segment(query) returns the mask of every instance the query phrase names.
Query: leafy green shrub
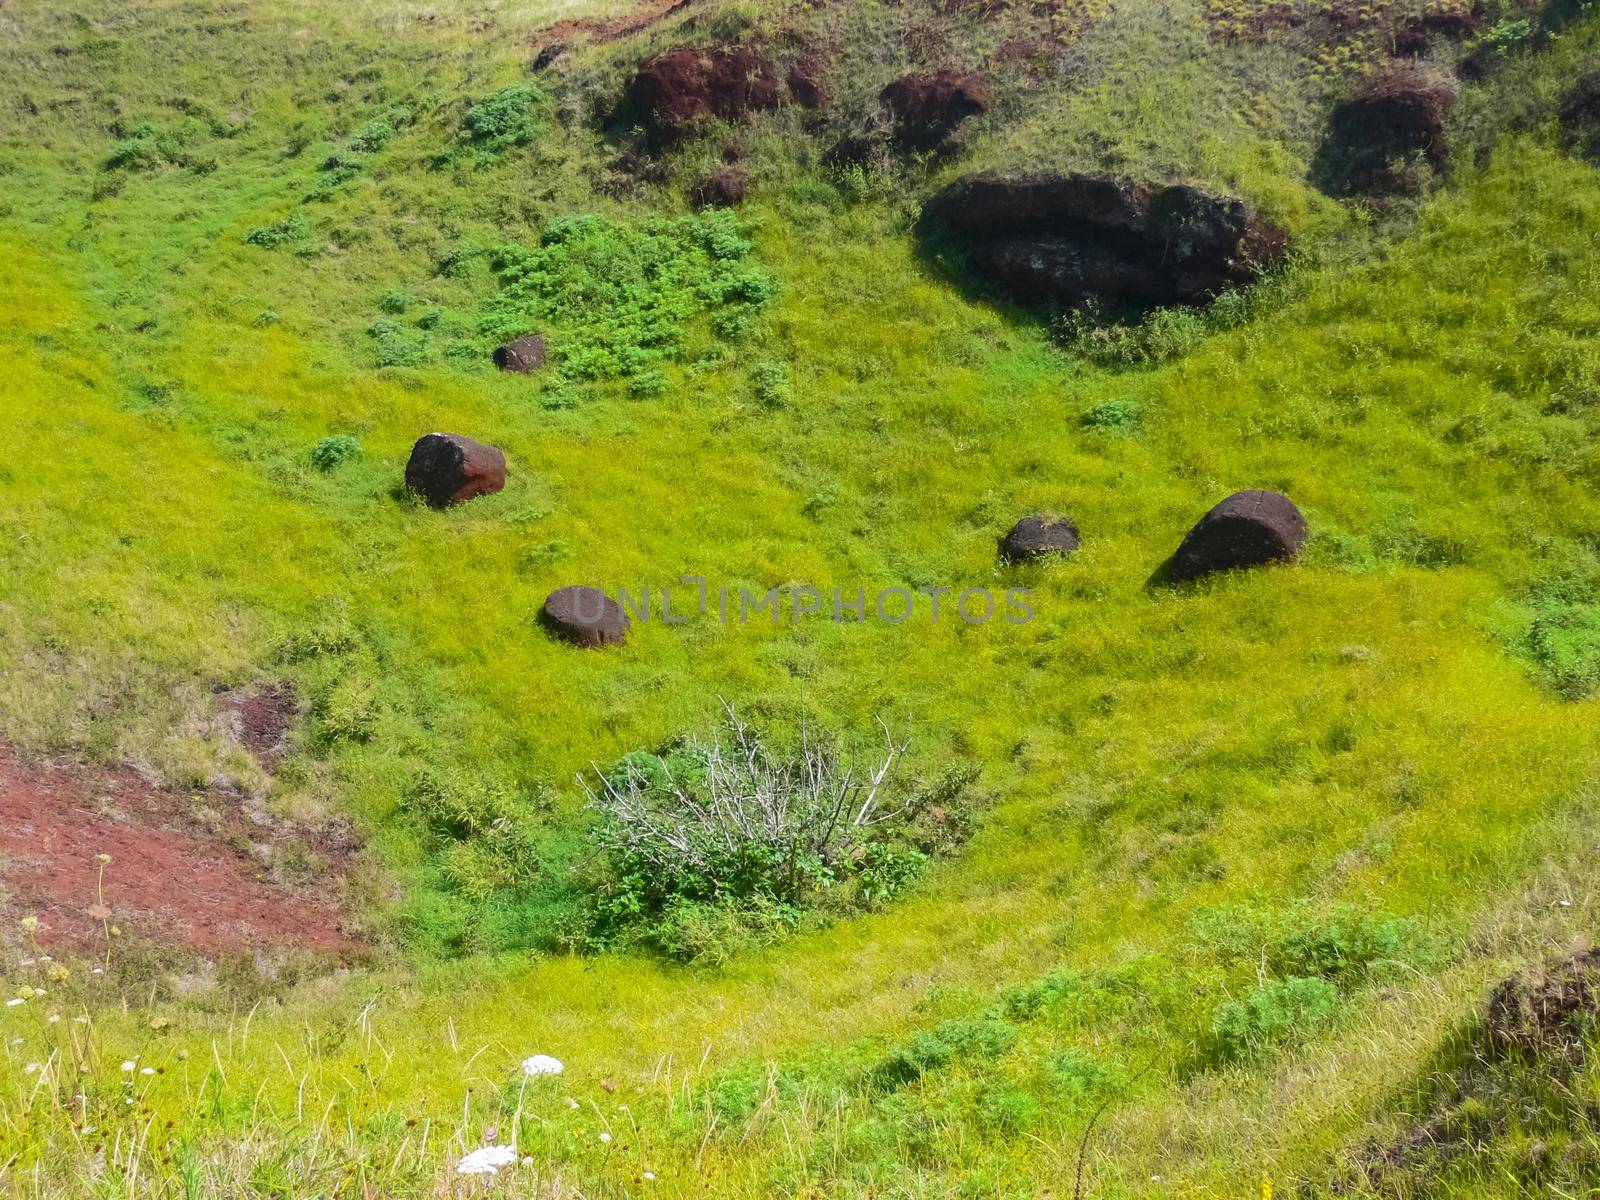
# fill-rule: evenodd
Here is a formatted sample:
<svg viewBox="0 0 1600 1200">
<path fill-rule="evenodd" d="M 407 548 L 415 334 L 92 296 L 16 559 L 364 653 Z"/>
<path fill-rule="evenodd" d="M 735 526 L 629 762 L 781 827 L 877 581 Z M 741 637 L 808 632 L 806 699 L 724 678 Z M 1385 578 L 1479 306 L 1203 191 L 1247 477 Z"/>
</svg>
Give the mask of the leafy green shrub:
<svg viewBox="0 0 1600 1200">
<path fill-rule="evenodd" d="M 1571 560 L 1533 580 L 1520 602 L 1509 606 L 1502 635 L 1512 651 L 1529 663 L 1545 683 L 1564 699 L 1577 700 L 1593 695 L 1600 686 L 1600 562 L 1586 550 L 1573 555 Z"/>
<path fill-rule="evenodd" d="M 666 378 L 660 371 L 651 369 L 634 376 L 629 385 L 629 393 L 636 398 L 655 398 L 664 394 L 667 388 Z"/>
<path fill-rule="evenodd" d="M 367 334 L 377 345 L 376 366 L 381 367 L 414 367 L 425 361 L 427 350 L 425 343 L 392 320 L 381 319 L 368 326 Z"/>
<path fill-rule="evenodd" d="M 594 380 L 634 377 L 680 355 L 689 332 L 704 313 L 748 315 L 761 307 L 774 291 L 769 275 L 743 261 L 750 245 L 736 216 L 721 209 L 692 217 L 624 224 L 596 215 L 561 217 L 547 223 L 538 248 L 504 245 L 489 256 L 502 286 L 483 311 L 478 330 L 489 342 L 501 342 L 537 327 L 555 330 L 554 343 L 562 348 L 557 372 L 565 380 Z"/>
<path fill-rule="evenodd" d="M 341 679 L 317 697 L 311 707 L 313 743 L 325 750 L 339 743 L 367 743 L 375 733 L 379 712 L 376 689 L 370 680 L 361 676 L 350 676 Z"/>
<path fill-rule="evenodd" d="M 507 86 L 471 104 L 462 122 L 460 138 L 476 148 L 480 161 L 488 161 L 507 150 L 531 141 L 538 131 L 534 113 L 542 98 L 541 92 L 532 84 L 520 83 Z"/>
<path fill-rule="evenodd" d="M 412 296 L 401 288 L 386 290 L 378 299 L 377 304 L 380 311 L 393 315 L 403 314 L 412 302 Z"/>
<path fill-rule="evenodd" d="M 1213 1013 L 1212 1030 L 1226 1056 L 1237 1057 L 1302 1036 L 1335 1015 L 1340 1003 L 1339 990 L 1325 979 L 1294 976 L 1283 980 L 1266 980 L 1245 999 L 1227 1001 L 1217 1006 Z"/>
<path fill-rule="evenodd" d="M 320 438 L 312 447 L 310 457 L 313 465 L 322 471 L 329 472 L 349 462 L 359 459 L 361 455 L 360 443 L 355 437 L 348 435 L 334 435 Z"/>
<path fill-rule="evenodd" d="M 994 1059 L 1005 1053 L 1015 1043 L 1016 1029 L 1008 1023 L 994 1019 L 967 1020 L 954 1019 L 943 1022 L 931 1032 L 920 1031 L 894 1047 L 867 1073 L 870 1086 L 885 1090 L 894 1089 L 915 1081 L 927 1073 L 957 1062 L 973 1063 Z"/>
<path fill-rule="evenodd" d="M 1138 402 L 1114 398 L 1095 403 L 1081 415 L 1080 422 L 1083 428 L 1123 434 L 1132 433 L 1138 429 L 1143 420 L 1144 406 Z"/>
<path fill-rule="evenodd" d="M 1345 986 L 1361 981 L 1376 970 L 1404 956 L 1415 956 L 1421 948 L 1415 922 L 1408 918 L 1375 915 L 1347 903 L 1322 912 L 1303 902 L 1280 911 L 1252 906 L 1238 906 L 1203 911 L 1196 916 L 1191 926 L 1201 945 L 1220 953 L 1229 961 L 1254 968 L 1262 963 L 1274 975 L 1315 977 Z"/>
<path fill-rule="evenodd" d="M 793 396 L 787 364 L 776 361 L 760 362 L 753 368 L 752 375 L 757 400 L 765 407 L 772 408 L 782 407 Z"/>
<path fill-rule="evenodd" d="M 730 713 L 727 733 L 708 742 L 690 740 L 659 754 L 638 752 L 625 756 L 606 774 L 585 782 L 597 820 L 592 833 L 601 869 L 593 884 L 594 940 L 600 945 L 632 940 L 685 961 L 721 960 L 746 944 L 765 944 L 798 925 L 804 910 L 836 892 L 850 905 L 878 904 L 906 888 L 931 853 L 947 851 L 958 840 L 947 832 L 960 821 L 948 814 L 963 807 L 971 772 L 951 772 L 932 787 L 899 780 L 898 769 L 905 747 L 892 743 L 871 769 L 853 767 L 803 735 L 796 754 L 779 754 Z"/>
<path fill-rule="evenodd" d="M 441 871 L 453 892 L 480 904 L 502 891 L 517 892 L 529 886 L 539 872 L 537 801 L 532 794 L 422 768 L 414 774 L 404 790 L 401 802 L 426 831 L 438 856 Z"/>
<path fill-rule="evenodd" d="M 1485 34 L 1482 40 L 1496 55 L 1503 56 L 1514 52 L 1534 39 L 1536 31 L 1533 21 L 1527 18 L 1501 19 Z"/>
<path fill-rule="evenodd" d="M 276 248 L 288 242 L 302 240 L 309 235 L 310 227 L 305 217 L 298 212 L 275 222 L 261 226 L 254 227 L 245 234 L 243 239 L 246 244 L 268 249 Z"/>
</svg>

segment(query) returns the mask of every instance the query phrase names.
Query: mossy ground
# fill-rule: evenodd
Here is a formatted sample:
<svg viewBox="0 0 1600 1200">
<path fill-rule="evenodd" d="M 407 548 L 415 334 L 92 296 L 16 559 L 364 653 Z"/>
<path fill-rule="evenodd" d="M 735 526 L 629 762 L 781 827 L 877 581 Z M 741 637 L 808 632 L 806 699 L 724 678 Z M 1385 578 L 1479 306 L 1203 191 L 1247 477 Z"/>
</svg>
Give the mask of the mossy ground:
<svg viewBox="0 0 1600 1200">
<path fill-rule="evenodd" d="M 1084 1125 L 1111 1099 L 1085 1157 L 1093 1195 L 1244 1194 L 1266 1177 L 1324 1187 L 1505 967 L 1594 926 L 1595 684 L 1600 677 L 1595 424 L 1600 417 L 1600 177 L 1527 120 L 1495 126 L 1515 98 L 1547 93 L 1597 46 L 1592 16 L 1462 102 L 1485 149 L 1376 245 L 1367 216 L 1319 197 L 1302 178 L 1341 66 L 1212 40 L 1199 5 L 1151 2 L 1074 25 L 1058 103 L 1018 77 L 963 162 L 843 179 L 823 171 L 788 111 L 737 133 L 757 183 L 739 215 L 775 292 L 746 329 L 717 334 L 710 310 L 687 312 L 685 354 L 653 366 L 661 384 L 500 377 L 484 364 L 478 319 L 499 285 L 473 248 L 535 242 L 548 219 L 593 211 L 628 229 L 681 209 L 682 185 L 721 142 L 685 148 L 669 185 L 620 183 L 594 118 L 643 46 L 792 25 L 835 35 L 862 96 L 906 63 L 905 13 L 873 5 L 778 15 L 754 4 L 706 9 L 536 80 L 535 136 L 486 156 L 459 135 L 471 102 L 521 80 L 537 27 L 622 6 L 420 11 L 403 6 L 85 6 L 74 16 L 29 2 L 1 14 L 14 50 L 0 66 L 0 298 L 7 439 L 0 457 L 0 731 L 23 750 L 145 760 L 182 785 L 251 766 L 202 733 L 214 688 L 290 679 L 309 708 L 269 799 L 285 815 L 350 814 L 365 835 L 367 868 L 352 895 L 390 964 L 296 983 L 252 1011 L 156 979 L 126 1008 L 95 998 L 94 1119 L 73 1119 L 75 1084 L 50 1085 L 51 995 L 9 1009 L 0 1130 L 7 1186 L 34 1195 L 450 1195 L 449 1165 L 493 1124 L 535 1158 L 506 1188 L 552 1194 L 1020 1196 L 1072 1192 Z M 975 760 L 990 804 L 977 838 L 894 906 L 706 971 L 544 953 L 572 918 L 583 812 L 573 772 L 714 722 L 723 698 L 779 726 L 801 719 L 858 738 L 886 719 L 929 761 Z M 1239 328 L 1197 333 L 1164 365 L 1112 371 L 1059 348 L 1043 321 L 985 303 L 917 251 L 914 200 L 959 168 L 1036 161 L 1189 177 L 1248 195 L 1292 229 L 1307 258 Z M 1031 587 L 1033 622 L 910 621 L 642 624 L 623 650 L 578 654 L 538 630 L 536 607 L 556 585 L 667 586 L 690 574 L 735 588 Z M 1257 988 L 1258 970 L 1196 934 L 1210 913 L 1247 903 L 1264 912 L 1356 910 L 1415 922 L 1399 966 L 1340 982 L 1332 1016 L 1242 1057 L 1218 1043 L 1215 1010 Z M 539 798 L 540 873 L 515 889 L 463 890 L 402 800 L 423 768 Z M 1301 564 L 1169 590 L 1149 578 L 1201 511 L 1241 487 L 1280 488 L 1301 503 L 1314 535 Z M 502 445 L 513 471 L 506 492 L 444 514 L 416 507 L 394 491 L 412 439 L 440 427 Z M 1020 514 L 1070 512 L 1085 540 L 1070 562 L 1016 572 L 996 566 L 994 541 Z M 1448 1194 L 1511 1194 L 1489 1159 L 1428 1183 Z M 515 1064 L 537 1050 L 569 1063 L 560 1079 L 521 1082 Z M 955 17 L 924 15 L 958 57 L 979 51 Z M 397 329 L 412 365 L 382 367 L 376 321 Z M 341 434 L 362 454 L 323 471 L 312 447 Z M 117 1063 L 137 1050 L 161 1075 L 134 1075 L 129 1106 Z M 348 157 L 376 119 L 396 133 Z M 358 168 L 326 189 L 328 159 Z"/>
</svg>

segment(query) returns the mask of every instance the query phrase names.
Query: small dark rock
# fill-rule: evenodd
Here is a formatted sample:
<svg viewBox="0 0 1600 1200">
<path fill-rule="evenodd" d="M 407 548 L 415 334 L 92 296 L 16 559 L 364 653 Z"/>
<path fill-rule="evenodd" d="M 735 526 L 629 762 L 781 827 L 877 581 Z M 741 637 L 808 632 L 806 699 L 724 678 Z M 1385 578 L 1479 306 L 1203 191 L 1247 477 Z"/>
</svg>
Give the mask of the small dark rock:
<svg viewBox="0 0 1600 1200">
<path fill-rule="evenodd" d="M 1021 518 L 999 543 L 999 552 L 1002 559 L 1013 564 L 1028 562 L 1055 555 L 1065 556 L 1075 551 L 1080 546 L 1080 532 L 1070 519 L 1037 515 Z"/>
<path fill-rule="evenodd" d="M 542 366 L 546 351 L 542 336 L 531 334 L 513 340 L 495 350 L 492 356 L 494 364 L 501 370 L 520 374 L 532 374 Z"/>
<path fill-rule="evenodd" d="M 691 201 L 696 209 L 731 207 L 744 199 L 748 185 L 748 173 L 738 167 L 728 167 L 710 173 L 697 181 L 691 190 Z"/>
<path fill-rule="evenodd" d="M 405 470 L 406 487 L 420 495 L 434 508 L 442 508 L 480 496 L 497 493 L 503 489 L 506 476 L 506 460 L 501 450 L 457 434 L 429 433 L 415 443 Z"/>
<path fill-rule="evenodd" d="M 661 146 L 688 136 L 707 119 L 737 120 L 753 112 L 777 108 L 779 97 L 779 82 L 772 61 L 765 52 L 749 46 L 675 47 L 642 63 L 627 90 L 630 104 L 649 125 L 651 140 Z"/>
<path fill-rule="evenodd" d="M 559 588 L 548 596 L 541 610 L 540 619 L 555 635 L 574 645 L 587 648 L 597 648 L 625 642 L 630 620 L 619 606 L 600 589 L 577 585 Z"/>
<path fill-rule="evenodd" d="M 1249 490 L 1233 494 L 1215 506 L 1190 530 L 1169 564 L 1169 577 L 1176 581 L 1188 580 L 1219 571 L 1296 558 L 1308 532 L 1305 521 L 1296 504 L 1278 492 Z"/>
<path fill-rule="evenodd" d="M 987 84 L 981 77 L 949 68 L 944 68 L 930 74 L 911 74 L 891 82 L 882 91 L 880 98 L 893 117 L 895 141 L 915 151 L 948 149 L 959 126 L 969 118 L 987 112 L 990 97 Z"/>
<path fill-rule="evenodd" d="M 1409 64 L 1393 64 L 1373 74 L 1355 95 L 1333 108 L 1326 137 L 1313 166 L 1313 174 L 1330 194 L 1398 195 L 1416 192 L 1418 163 L 1440 171 L 1449 164 L 1447 122 L 1457 97 L 1454 83 Z"/>
</svg>

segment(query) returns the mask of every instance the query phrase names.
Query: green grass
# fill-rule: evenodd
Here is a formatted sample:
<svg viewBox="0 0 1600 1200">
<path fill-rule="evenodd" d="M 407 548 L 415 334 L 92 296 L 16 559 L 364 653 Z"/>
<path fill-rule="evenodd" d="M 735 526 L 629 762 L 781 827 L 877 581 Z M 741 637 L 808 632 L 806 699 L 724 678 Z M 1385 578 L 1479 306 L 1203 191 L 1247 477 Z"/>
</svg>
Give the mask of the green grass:
<svg viewBox="0 0 1600 1200">
<path fill-rule="evenodd" d="M 643 46 L 777 21 L 764 6 L 723 6 L 628 43 L 589 50 L 516 112 L 492 154 L 462 153 L 466 115 L 523 79 L 524 35 L 567 11 L 495 11 L 492 34 L 449 5 L 430 23 L 403 6 L 184 11 L 155 3 L 70 17 L 23 4 L 0 90 L 17 119 L 0 144 L 0 323 L 8 429 L 0 478 L 0 732 L 23 750 L 144 761 L 185 787 L 233 772 L 297 822 L 348 815 L 366 840 L 350 896 L 380 963 L 282 984 L 254 1013 L 231 984 L 199 997 L 159 972 L 124 1007 L 88 975 L 5 1012 L 0 1181 L 23 1194 L 205 1195 L 452 1195 L 447 1167 L 491 1125 L 516 1133 L 554 1194 L 1013 1196 L 1070 1191 L 1085 1123 L 1110 1100 L 1085 1161 L 1095 1195 L 1241 1194 L 1265 1175 L 1322 1186 L 1510 963 L 1594 925 L 1595 570 L 1600 178 L 1537 128 L 1506 135 L 1409 217 L 1413 232 L 1368 257 L 1363 222 L 1303 182 L 1333 68 L 1205 40 L 1199 6 L 1152 4 L 1082 25 L 1079 73 L 1056 94 L 1011 77 L 969 160 L 838 187 L 785 112 L 741 134 L 756 181 L 740 265 L 772 283 L 740 329 L 717 328 L 711 263 L 671 185 L 615 190 L 593 120 Z M 647 958 L 550 954 L 575 915 L 586 817 L 575 772 L 715 725 L 724 698 L 778 730 L 803 721 L 863 744 L 887 721 L 926 769 L 971 759 L 987 804 L 975 839 L 889 906 L 695 972 Z M 1105 354 L 973 298 L 917 254 L 914 201 L 958 169 L 1033 160 L 1048 145 L 1054 163 L 1189 177 L 1245 192 L 1293 229 L 1307 257 L 1236 321 L 1168 322 Z M 1033 622 L 911 621 L 637 624 L 626 648 L 577 653 L 535 624 L 545 594 L 572 581 L 657 590 L 687 575 L 738 588 L 1030 587 Z M 508 300 L 479 246 L 537 246 L 551 219 L 586 214 L 605 237 L 554 267 L 560 286 L 514 314 L 554 330 L 552 366 L 582 341 L 681 348 L 568 386 L 495 374 L 483 357 Z M 1306 511 L 1313 539 L 1301 564 L 1169 590 L 1149 581 L 1193 519 L 1241 487 L 1281 488 Z M 512 470 L 505 493 L 440 514 L 395 494 L 413 438 L 442 427 L 503 446 Z M 292 680 L 309 709 L 273 779 L 207 730 L 216 688 Z M 809 17 L 842 42 L 840 127 L 902 62 L 905 13 L 868 4 Z M 80 1121 L 26 1068 L 76 1026 L 42 1020 L 55 1003 L 94 1012 L 93 1121 Z M 1085 546 L 1065 563 L 998 567 L 994 541 L 1020 514 L 1070 514 Z M 1596 36 L 1592 17 L 1520 71 L 1538 84 Z M 126 1106 L 118 1063 L 137 1050 L 161 1069 Z M 563 1058 L 568 1074 L 522 1085 L 515 1064 L 537 1050 Z M 998 36 L 930 15 L 958 58 Z M 1248 913 L 1243 949 L 1202 934 L 1217 913 Z M 1462 101 L 1489 121 L 1508 107 L 1495 82 Z M 1464 1174 L 1440 1194 L 1495 1195 L 1495 1179 Z M 328 188 L 326 161 L 355 147 L 357 170 Z M 659 298 L 682 338 L 645 333 Z M 680 268 L 653 298 L 648 262 Z M 680 179 L 722 143 L 684 149 Z M 501 831 L 479 840 L 459 804 Z"/>
</svg>

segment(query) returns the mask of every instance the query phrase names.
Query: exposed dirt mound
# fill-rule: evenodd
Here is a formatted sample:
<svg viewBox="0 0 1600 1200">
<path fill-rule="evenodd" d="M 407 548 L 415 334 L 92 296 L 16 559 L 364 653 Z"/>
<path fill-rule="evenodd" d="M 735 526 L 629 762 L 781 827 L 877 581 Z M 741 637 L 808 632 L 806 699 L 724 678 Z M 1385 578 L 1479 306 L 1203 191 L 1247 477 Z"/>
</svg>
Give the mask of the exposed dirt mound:
<svg viewBox="0 0 1600 1200">
<path fill-rule="evenodd" d="M 988 86 L 981 77 L 949 68 L 944 68 L 930 74 L 911 74 L 893 81 L 882 90 L 880 98 L 893 119 L 893 138 L 901 145 L 914 150 L 945 150 L 950 148 L 959 126 L 968 119 L 986 113 L 990 99 Z"/>
<path fill-rule="evenodd" d="M 292 886 L 274 881 L 267 861 L 290 844 L 282 831 L 263 828 L 245 816 L 234 797 L 157 788 L 130 769 L 99 771 L 79 767 L 23 765 L 9 747 L 0 742 L 0 876 L 10 917 L 38 916 L 40 944 L 88 953 L 103 949 L 104 923 L 116 924 L 125 936 L 213 956 L 270 947 L 308 950 L 344 957 L 356 955 L 360 945 L 344 928 L 336 902 L 351 848 L 350 839 L 330 833 L 309 848 L 326 865 L 311 879 L 296 877 Z M 104 909 L 97 908 L 101 853 L 111 856 L 104 873 Z M 308 851 L 298 844 L 297 862 L 303 862 Z"/>
<path fill-rule="evenodd" d="M 1600 1014 L 1600 947 L 1573 953 L 1540 969 L 1522 972 L 1503 980 L 1491 994 L 1484 1028 L 1491 1046 L 1503 1052 L 1512 1049 L 1532 1053 L 1568 1053 L 1582 1048 L 1583 1036 Z"/>
<path fill-rule="evenodd" d="M 1532 1111 L 1550 1115 L 1551 1095 L 1571 1097 L 1568 1084 L 1584 1061 L 1585 1039 L 1600 1018 L 1600 949 L 1578 949 L 1548 964 L 1516 973 L 1494 986 L 1480 1025 L 1462 1031 L 1443 1046 L 1436 1066 L 1428 1072 L 1423 1102 L 1407 1127 L 1398 1136 L 1366 1143 L 1351 1156 L 1348 1173 L 1335 1181 L 1335 1194 L 1357 1194 L 1379 1186 L 1385 1195 L 1422 1194 L 1427 1190 L 1415 1185 L 1433 1180 L 1448 1163 L 1473 1153 Z"/>
<path fill-rule="evenodd" d="M 771 59 L 764 51 L 750 46 L 675 47 L 642 63 L 628 88 L 628 102 L 647 123 L 653 141 L 662 145 L 686 137 L 708 118 L 736 120 L 753 112 L 777 108 L 780 97 L 779 79 Z"/>
<path fill-rule="evenodd" d="M 1332 194 L 1396 195 L 1414 193 L 1420 185 L 1419 167 L 1441 170 L 1450 162 L 1446 125 L 1457 96 L 1455 83 L 1408 64 L 1393 64 L 1375 73 L 1353 97 L 1336 106 L 1330 117 L 1328 133 L 1313 170 L 1321 185 Z"/>
<path fill-rule="evenodd" d="M 1600 71 L 1585 77 L 1572 86 L 1562 99 L 1559 113 L 1563 134 L 1570 148 L 1600 166 Z"/>
<path fill-rule="evenodd" d="M 822 54 L 814 52 L 804 56 L 792 65 L 787 76 L 787 84 L 791 99 L 802 108 L 820 110 L 827 107 L 829 96 L 826 71 L 827 67 L 826 59 Z"/>
<path fill-rule="evenodd" d="M 709 173 L 698 180 L 691 190 L 691 201 L 697 209 L 728 207 L 736 204 L 744 199 L 749 181 L 747 172 L 738 167 L 730 166 Z"/>
<path fill-rule="evenodd" d="M 257 691 L 240 690 L 225 693 L 219 698 L 228 737 L 249 751 L 264 765 L 270 766 L 287 750 L 287 731 L 297 706 L 295 692 L 291 686 L 270 685 Z"/>
<path fill-rule="evenodd" d="M 1481 7 L 1466 4 L 1429 9 L 1403 18 L 1395 25 L 1393 37 L 1393 51 L 1398 57 L 1419 57 L 1439 42 L 1463 40 L 1476 34 L 1481 29 L 1483 16 Z"/>
<path fill-rule="evenodd" d="M 1148 305 L 1204 303 L 1226 289 L 1245 284 L 1282 260 L 1285 250 L 1284 234 L 1243 202 L 1184 185 L 1148 188 L 1115 178 L 1076 174 L 1008 177 L 985 174 L 964 178 L 943 189 L 924 205 L 923 235 L 943 233 L 965 248 L 971 268 L 1013 300 L 1026 304 L 1074 304 L 1094 298 Z"/>
</svg>

